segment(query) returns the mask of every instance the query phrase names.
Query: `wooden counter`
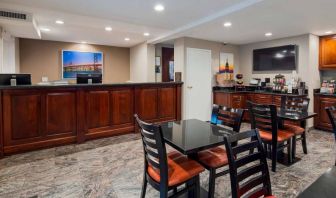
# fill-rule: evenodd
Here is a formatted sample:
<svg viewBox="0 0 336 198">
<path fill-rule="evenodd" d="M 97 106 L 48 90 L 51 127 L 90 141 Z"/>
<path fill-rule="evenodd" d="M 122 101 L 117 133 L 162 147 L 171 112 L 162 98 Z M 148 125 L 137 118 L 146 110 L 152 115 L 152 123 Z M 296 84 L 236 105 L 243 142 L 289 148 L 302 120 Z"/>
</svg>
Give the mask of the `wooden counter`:
<svg viewBox="0 0 336 198">
<path fill-rule="evenodd" d="M 135 123 L 133 118 L 133 114 L 137 113 L 141 118 L 149 122 L 158 122 L 181 119 L 181 91 L 182 83 L 127 83 L 122 84 L 82 85 L 54 86 L 32 86 L 0 87 L 0 122 L 0 156 L 72 143 L 80 143 L 92 139 L 112 136 L 134 132 L 135 128 Z"/>
</svg>

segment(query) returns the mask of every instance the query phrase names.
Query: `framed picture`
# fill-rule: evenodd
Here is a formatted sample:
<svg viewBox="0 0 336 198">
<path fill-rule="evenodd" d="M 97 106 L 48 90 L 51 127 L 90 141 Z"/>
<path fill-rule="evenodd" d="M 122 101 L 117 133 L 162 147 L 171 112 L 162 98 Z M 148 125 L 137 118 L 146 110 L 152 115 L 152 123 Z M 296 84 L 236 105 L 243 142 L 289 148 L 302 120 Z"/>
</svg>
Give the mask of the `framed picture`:
<svg viewBox="0 0 336 198">
<path fill-rule="evenodd" d="M 220 60 L 219 73 L 233 73 L 234 67 L 234 57 L 233 53 L 220 53 Z M 228 70 L 230 71 L 227 71 Z"/>
<path fill-rule="evenodd" d="M 155 66 L 161 66 L 161 58 L 162 57 L 159 56 L 155 57 Z"/>
<path fill-rule="evenodd" d="M 87 52 L 77 51 L 63 50 L 62 53 L 62 78 L 65 79 L 71 79 L 76 78 L 77 74 L 103 74 L 103 53 L 101 52 Z"/>
</svg>

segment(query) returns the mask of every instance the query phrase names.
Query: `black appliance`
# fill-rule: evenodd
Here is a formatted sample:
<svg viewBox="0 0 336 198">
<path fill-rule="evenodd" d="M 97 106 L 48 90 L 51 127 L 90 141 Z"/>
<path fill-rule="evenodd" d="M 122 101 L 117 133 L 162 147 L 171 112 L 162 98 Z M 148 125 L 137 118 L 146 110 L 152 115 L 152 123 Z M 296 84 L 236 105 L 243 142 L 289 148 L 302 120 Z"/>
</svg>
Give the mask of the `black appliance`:
<svg viewBox="0 0 336 198">
<path fill-rule="evenodd" d="M 77 84 L 93 84 L 102 83 L 102 74 L 77 74 L 76 78 L 77 82 Z"/>
<path fill-rule="evenodd" d="M 31 74 L 0 74 L 0 85 L 4 85 L 6 86 L 13 85 L 31 85 Z"/>
<path fill-rule="evenodd" d="M 274 47 L 270 48 L 258 49 L 253 50 L 253 70 L 256 71 L 277 71 L 296 70 L 297 66 L 298 45 L 287 45 L 285 46 Z"/>
</svg>

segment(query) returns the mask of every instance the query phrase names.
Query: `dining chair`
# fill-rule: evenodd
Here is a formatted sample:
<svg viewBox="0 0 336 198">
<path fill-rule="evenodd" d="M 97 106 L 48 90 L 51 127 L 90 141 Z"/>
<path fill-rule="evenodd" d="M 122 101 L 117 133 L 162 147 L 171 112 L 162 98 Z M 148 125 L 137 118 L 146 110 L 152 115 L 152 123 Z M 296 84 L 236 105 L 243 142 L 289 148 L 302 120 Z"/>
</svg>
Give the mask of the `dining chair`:
<svg viewBox="0 0 336 198">
<path fill-rule="evenodd" d="M 309 104 L 310 100 L 309 98 L 296 97 L 292 97 L 282 96 L 281 99 L 281 109 L 286 111 L 286 112 L 295 114 L 296 113 L 307 113 L 308 111 Z M 287 123 L 283 124 L 283 127 L 287 129 L 287 131 L 288 131 L 294 134 L 292 142 L 292 157 L 295 158 L 296 150 L 296 142 L 300 140 L 301 140 L 303 150 L 304 154 L 307 154 L 307 149 L 306 132 L 305 128 L 306 124 L 306 121 L 302 121 L 300 126 L 293 124 Z"/>
<path fill-rule="evenodd" d="M 251 198 L 263 197 L 270 198 L 276 198 L 272 194 L 270 178 L 266 157 L 266 154 L 264 149 L 258 131 L 255 129 L 251 129 L 253 130 L 235 134 L 231 136 L 226 136 L 224 140 L 228 158 L 230 174 L 231 186 L 232 198 L 248 197 Z M 249 150 L 256 148 L 257 152 L 250 153 Z M 231 144 L 237 142 L 239 144 Z"/>
<path fill-rule="evenodd" d="M 210 198 L 214 197 L 215 189 L 215 182 L 216 178 L 225 175 L 229 173 L 228 169 L 217 172 L 218 169 L 228 165 L 228 162 L 226 152 L 224 146 L 220 146 L 202 151 L 198 153 L 198 162 L 202 164 L 209 172 L 209 182 L 208 197 Z M 211 124 L 223 126 L 224 127 L 228 127 L 234 131 L 239 133 L 240 129 L 244 110 L 240 109 L 231 108 L 214 104 L 212 110 L 211 120 Z"/>
<path fill-rule="evenodd" d="M 249 101 L 247 102 L 250 114 L 251 125 L 251 129 L 258 129 L 266 150 L 267 152 L 270 145 L 270 150 L 272 162 L 272 171 L 276 173 L 276 165 L 278 158 L 278 152 L 282 150 L 287 147 L 288 161 L 291 162 L 292 160 L 292 141 L 293 133 L 289 132 L 285 129 L 278 129 L 278 123 L 277 110 L 275 105 L 270 105 L 256 104 Z"/>
<path fill-rule="evenodd" d="M 204 168 L 197 162 L 188 158 L 176 151 L 171 152 L 167 154 L 164 140 L 163 138 L 161 126 L 147 123 L 144 122 L 139 119 L 138 115 L 134 115 L 139 128 L 142 139 L 144 155 L 144 174 L 142 187 L 141 198 L 144 198 L 146 193 L 147 183 L 149 183 L 152 187 L 160 192 L 160 198 L 168 198 L 168 191 L 172 191 L 170 197 L 177 197 L 191 190 L 195 192 L 195 197 L 199 197 L 199 174 L 204 171 Z M 184 184 L 188 184 L 184 188 L 178 191 L 176 188 Z"/>
<path fill-rule="evenodd" d="M 332 107 L 327 107 L 326 110 L 332 126 L 333 131 L 335 138 L 336 141 L 336 106 L 330 106 Z M 335 161 L 335 167 L 336 165 L 336 159 Z"/>
</svg>

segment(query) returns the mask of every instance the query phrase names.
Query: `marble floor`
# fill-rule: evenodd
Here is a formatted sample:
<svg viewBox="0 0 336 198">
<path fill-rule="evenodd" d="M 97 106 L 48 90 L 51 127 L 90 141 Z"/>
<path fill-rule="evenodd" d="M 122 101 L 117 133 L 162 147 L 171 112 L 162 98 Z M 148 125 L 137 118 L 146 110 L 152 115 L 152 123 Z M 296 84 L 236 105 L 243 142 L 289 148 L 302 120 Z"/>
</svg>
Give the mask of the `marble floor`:
<svg viewBox="0 0 336 198">
<path fill-rule="evenodd" d="M 0 197 L 10 198 L 23 197 L 58 197 L 62 198 L 67 197 L 91 197 L 136 198 L 140 196 L 143 168 L 143 155 L 141 142 L 138 134 L 130 134 L 122 136 L 91 141 L 80 145 L 71 145 L 10 156 L 0 160 Z M 298 143 L 297 155 L 303 159 L 290 167 L 288 167 L 278 164 L 278 169 L 276 173 L 271 172 L 271 178 L 273 194 L 279 197 L 295 197 L 331 166 L 333 166 L 335 161 L 335 146 L 333 134 L 311 129 L 308 136 L 308 155 L 302 154 L 302 148 Z M 217 179 L 216 186 L 216 197 L 230 197 L 230 187 L 229 176 L 225 176 Z M 207 189 L 208 177 L 208 173 L 204 172 L 201 176 L 201 185 Z M 149 186 L 147 193 L 147 197 L 158 197 L 158 193 Z M 244 124 L 242 130 L 248 129 L 248 125 Z"/>
</svg>

